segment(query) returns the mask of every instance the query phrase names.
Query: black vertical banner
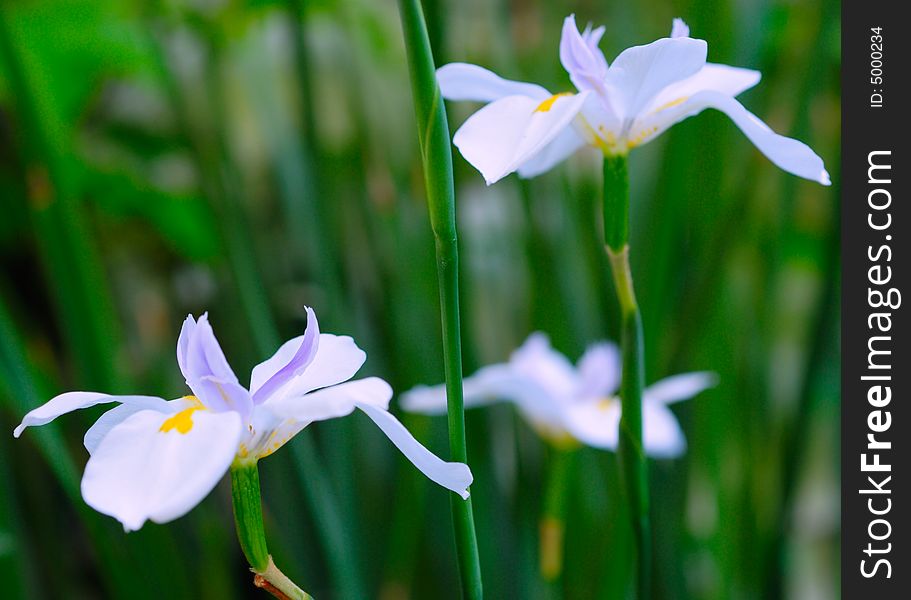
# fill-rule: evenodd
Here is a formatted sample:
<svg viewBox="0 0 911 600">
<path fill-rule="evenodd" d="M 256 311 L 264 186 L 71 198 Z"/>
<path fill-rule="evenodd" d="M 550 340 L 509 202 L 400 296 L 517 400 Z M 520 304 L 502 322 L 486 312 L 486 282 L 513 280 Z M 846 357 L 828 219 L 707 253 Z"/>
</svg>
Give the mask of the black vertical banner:
<svg viewBox="0 0 911 600">
<path fill-rule="evenodd" d="M 842 597 L 884 600 L 911 597 L 911 504 L 909 500 L 911 468 L 911 435 L 909 335 L 903 293 L 907 292 L 911 265 L 906 236 L 911 236 L 909 202 L 911 129 L 907 115 L 911 107 L 908 81 L 911 33 L 901 15 L 907 3 L 884 0 L 843 0 L 842 8 L 842 371 Z"/>
</svg>

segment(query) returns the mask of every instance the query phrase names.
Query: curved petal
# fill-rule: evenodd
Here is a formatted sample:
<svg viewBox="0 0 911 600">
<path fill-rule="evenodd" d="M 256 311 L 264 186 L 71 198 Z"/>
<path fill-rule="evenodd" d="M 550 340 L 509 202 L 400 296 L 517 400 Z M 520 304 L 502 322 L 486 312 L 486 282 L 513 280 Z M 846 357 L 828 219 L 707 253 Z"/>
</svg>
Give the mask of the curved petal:
<svg viewBox="0 0 911 600">
<path fill-rule="evenodd" d="M 690 37 L 690 30 L 688 26 L 683 19 L 679 18 L 674 18 L 672 22 L 672 29 L 669 37 L 673 38 L 684 37 Z"/>
<path fill-rule="evenodd" d="M 566 430 L 576 439 L 586 445 L 597 448 L 608 450 L 616 450 L 618 442 L 619 423 L 621 412 L 619 399 L 613 398 L 606 398 L 601 400 L 572 403 L 566 406 L 563 417 Z"/>
<path fill-rule="evenodd" d="M 87 463 L 81 486 L 83 498 L 94 509 L 118 519 L 127 531 L 139 529 L 147 519 L 161 524 L 177 518 L 188 512 L 208 494 L 228 469 L 234 457 L 242 430 L 241 417 L 233 412 L 216 413 L 191 408 L 179 427 L 168 427 L 168 421 L 178 415 L 168 417 L 156 411 L 146 410 L 138 412 L 111 429 L 101 441 Z"/>
<path fill-rule="evenodd" d="M 235 410 L 246 416 L 250 414 L 253 404 L 249 394 L 239 383 L 220 346 L 209 323 L 207 314 L 203 314 L 192 329 L 186 344 L 185 367 L 186 382 L 197 397 L 204 405 L 216 411 Z"/>
<path fill-rule="evenodd" d="M 468 487 L 474 479 L 468 466 L 462 463 L 444 461 L 428 450 L 413 437 L 408 431 L 393 415 L 383 408 L 373 403 L 359 403 L 355 405 L 370 418 L 405 456 L 409 461 L 430 479 L 439 485 L 457 493 L 465 500 L 469 497 Z"/>
<path fill-rule="evenodd" d="M 255 404 L 260 404 L 291 380 L 304 372 L 313 361 L 318 352 L 320 337 L 319 326 L 315 313 L 310 307 L 306 307 L 307 323 L 304 335 L 293 339 L 283 344 L 273 356 L 252 369 L 250 390 Z"/>
<path fill-rule="evenodd" d="M 169 401 L 158 398 L 149 397 L 129 404 L 122 404 L 105 412 L 96 421 L 84 434 L 83 443 L 90 455 L 94 452 L 101 441 L 109 432 L 113 428 L 134 414 L 143 410 L 151 410 L 168 414 L 172 414 L 189 406 L 190 402 L 185 398 Z"/>
<path fill-rule="evenodd" d="M 189 349 L 189 344 L 196 327 L 196 321 L 191 314 L 187 316 L 182 325 L 177 344 L 177 359 L 180 370 L 186 380 L 190 381 L 190 373 L 187 364 L 187 356 Z"/>
<path fill-rule="evenodd" d="M 548 337 L 539 331 L 531 335 L 510 357 L 510 365 L 518 375 L 536 383 L 553 397 L 567 400 L 571 399 L 578 387 L 578 378 L 571 362 L 562 354 L 552 348 Z"/>
<path fill-rule="evenodd" d="M 194 380 L 208 376 L 213 376 L 223 380 L 232 381 L 238 381 L 227 360 L 216 338 L 209 322 L 207 313 L 204 313 L 192 328 L 189 339 L 186 343 L 186 354 L 185 361 L 188 380 Z"/>
<path fill-rule="evenodd" d="M 619 439 L 619 427 L 621 416 L 621 405 L 619 399 L 610 398 L 598 401 L 573 403 L 567 407 L 564 416 L 565 427 L 570 434 L 582 443 L 597 448 L 608 450 L 616 450 Z M 686 450 L 686 441 L 673 413 L 662 404 L 650 403 L 643 405 L 643 441 L 647 455 L 657 458 L 673 458 L 681 455 Z"/>
<path fill-rule="evenodd" d="M 521 178 L 532 178 L 547 171 L 568 158 L 582 147 L 586 145 L 586 141 L 577 133 L 573 127 L 567 127 L 556 138 L 535 155 L 520 166 L 517 171 Z"/>
<path fill-rule="evenodd" d="M 604 32 L 604 28 L 600 27 L 593 31 L 588 28 L 580 35 L 575 19 L 575 15 L 570 15 L 564 20 L 559 48 L 560 60 L 576 88 L 581 91 L 588 90 L 599 92 L 603 90 L 604 81 L 608 71 L 608 64 L 603 54 L 597 46 Z"/>
<path fill-rule="evenodd" d="M 541 102 L 526 96 L 513 95 L 502 98 L 484 107 L 470 117 L 455 134 L 453 141 L 467 161 L 480 171 L 489 185 L 513 172 L 543 149 L 568 127 L 581 109 L 586 97 L 584 93 L 553 96 Z"/>
<path fill-rule="evenodd" d="M 281 392 L 280 396 L 300 396 L 315 390 L 335 385 L 351 379 L 366 361 L 366 353 L 358 347 L 352 338 L 348 336 L 339 336 L 331 334 L 321 334 L 319 338 L 319 347 L 313 360 L 304 372 L 292 380 Z"/>
<path fill-rule="evenodd" d="M 608 70 L 606 77 L 606 83 L 612 95 L 619 99 L 620 109 L 626 120 L 634 119 L 662 89 L 695 74 L 706 64 L 707 42 L 686 37 L 663 38 L 644 46 L 637 46 L 626 49 L 618 56 Z"/>
<path fill-rule="evenodd" d="M 602 397 L 611 396 L 619 387 L 621 372 L 621 361 L 620 352 L 615 344 L 608 342 L 603 342 L 589 346 L 579 361 L 578 366 L 579 381 L 577 395 L 581 397 Z"/>
<path fill-rule="evenodd" d="M 644 401 L 666 404 L 688 399 L 709 388 L 718 384 L 717 374 L 710 372 L 695 372 L 667 377 L 646 388 L 643 392 Z"/>
<path fill-rule="evenodd" d="M 736 96 L 744 91 L 753 87 L 762 79 L 759 71 L 719 64 L 707 63 L 697 73 L 683 80 L 668 86 L 658 93 L 645 109 L 645 113 L 656 112 L 683 102 L 691 96 L 702 91 L 714 91 L 732 96 Z"/>
<path fill-rule="evenodd" d="M 513 81 L 504 79 L 492 72 L 479 66 L 465 63 L 451 63 L 437 69 L 437 78 L 443 97 L 448 100 L 455 101 L 473 101 L 489 103 L 504 97 L 514 95 L 526 96 L 539 102 L 548 98 L 551 94 L 544 88 L 535 84 Z"/>
<path fill-rule="evenodd" d="M 507 364 L 495 364 L 482 368 L 473 375 L 463 379 L 463 388 L 464 408 L 471 408 L 485 405 L 500 401 L 510 401 L 520 405 L 536 403 L 546 392 L 531 382 L 523 379 Z M 434 386 L 418 386 L 402 395 L 400 402 L 401 408 L 409 412 L 431 415 L 442 415 L 447 413 L 447 400 L 445 384 Z"/>
<path fill-rule="evenodd" d="M 656 458 L 673 458 L 681 456 L 686 451 L 686 440 L 675 416 L 665 405 L 656 403 L 643 403 L 643 443 L 647 455 Z"/>
<path fill-rule="evenodd" d="M 26 427 L 43 425 L 52 421 L 59 416 L 79 409 L 88 408 L 102 403 L 119 402 L 125 404 L 136 404 L 140 405 L 156 403 L 167 403 L 164 399 L 147 396 L 118 396 L 94 392 L 81 392 L 77 391 L 60 394 L 44 404 L 28 412 L 23 418 L 21 424 L 14 429 L 14 436 L 18 438 Z"/>
<path fill-rule="evenodd" d="M 196 381 L 194 390 L 198 399 L 208 408 L 217 412 L 226 411 L 236 411 L 245 419 L 249 417 L 253 409 L 253 402 L 248 390 L 236 381 L 223 380 L 213 376 L 205 376 Z"/>
<path fill-rule="evenodd" d="M 769 127 L 730 96 L 715 91 L 705 91 L 696 94 L 684 102 L 653 114 L 636 126 L 643 132 L 645 141 L 653 138 L 674 124 L 709 108 L 714 108 L 726 114 L 762 153 L 778 167 L 792 174 L 827 185 L 831 183 L 821 158 L 817 155 L 804 143 L 775 133 Z"/>
<path fill-rule="evenodd" d="M 388 383 L 378 377 L 370 377 L 321 389 L 302 396 L 287 395 L 270 401 L 267 406 L 273 413 L 284 419 L 293 419 L 303 422 L 308 422 L 331 419 L 348 415 L 354 410 L 356 404 L 370 404 L 386 409 L 392 396 L 392 390 Z"/>
</svg>

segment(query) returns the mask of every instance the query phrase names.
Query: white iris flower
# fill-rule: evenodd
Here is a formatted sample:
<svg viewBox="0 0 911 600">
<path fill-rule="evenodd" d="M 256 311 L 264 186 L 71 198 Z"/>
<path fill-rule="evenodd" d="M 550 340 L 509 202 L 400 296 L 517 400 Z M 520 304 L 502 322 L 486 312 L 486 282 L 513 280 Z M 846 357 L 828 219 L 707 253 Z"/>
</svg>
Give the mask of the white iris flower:
<svg viewBox="0 0 911 600">
<path fill-rule="evenodd" d="M 570 447 L 579 443 L 602 449 L 615 450 L 617 446 L 621 407 L 617 392 L 621 375 L 620 353 L 613 343 L 603 342 L 590 346 L 575 366 L 563 355 L 552 348 L 546 335 L 534 332 L 506 363 L 487 366 L 464 380 L 465 407 L 479 406 L 502 400 L 513 402 L 525 418 L 540 435 L 558 447 Z M 686 449 L 685 437 L 668 404 L 691 397 L 716 384 L 716 375 L 706 372 L 696 372 L 666 378 L 645 389 L 643 395 L 643 434 L 646 453 L 655 458 L 671 458 L 681 455 Z M 426 414 L 444 414 L 446 410 L 445 386 L 417 387 L 403 395 L 401 405 L 405 410 Z"/>
<path fill-rule="evenodd" d="M 320 333 L 315 313 L 309 308 L 305 334 L 285 342 L 272 357 L 252 369 L 249 389 L 241 385 L 226 359 L 205 314 L 198 321 L 189 315 L 184 322 L 177 345 L 177 362 L 193 395 L 170 401 L 150 396 L 116 396 L 92 392 L 65 392 L 26 414 L 14 433 L 17 438 L 27 426 L 44 425 L 62 414 L 103 403 L 120 403 L 102 415 L 86 433 L 83 442 L 90 455 L 81 484 L 82 495 L 89 506 L 120 521 L 127 531 L 139 529 L 147 519 L 160 524 L 181 517 L 199 503 L 215 486 L 234 461 L 251 462 L 270 455 L 312 422 L 347 416 L 356 408 L 367 414 L 409 460 L 430 479 L 467 499 L 472 476 L 466 464 L 445 462 L 423 447 L 387 409 L 393 391 L 384 380 L 374 377 L 350 381 L 367 357 L 350 337 Z"/>
<path fill-rule="evenodd" d="M 573 15 L 565 18 L 559 51 L 560 59 L 577 91 L 554 95 L 539 85 L 506 80 L 479 66 L 461 63 L 448 64 L 438 69 L 438 80 L 445 99 L 488 103 L 468 119 L 456 133 L 453 141 L 467 161 L 480 171 L 489 185 L 517 170 L 521 177 L 532 177 L 546 171 L 585 146 L 598 148 L 606 155 L 625 154 L 631 149 L 650 141 L 675 124 L 710 107 L 725 113 L 762 153 L 784 171 L 827 185 L 831 183 L 821 158 L 802 142 L 776 134 L 734 98 L 758 83 L 762 75 L 757 71 L 707 62 L 707 41 L 689 37 L 689 29 L 681 19 L 675 19 L 670 37 L 626 49 L 609 65 L 598 45 L 605 27 L 579 32 Z"/>
</svg>

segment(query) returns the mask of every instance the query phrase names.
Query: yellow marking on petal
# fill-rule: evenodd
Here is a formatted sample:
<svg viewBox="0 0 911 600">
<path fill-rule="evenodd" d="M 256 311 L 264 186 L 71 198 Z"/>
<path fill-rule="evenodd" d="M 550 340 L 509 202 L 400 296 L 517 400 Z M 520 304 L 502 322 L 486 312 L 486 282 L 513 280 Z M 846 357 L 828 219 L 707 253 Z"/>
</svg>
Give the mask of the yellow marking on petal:
<svg viewBox="0 0 911 600">
<path fill-rule="evenodd" d="M 598 402 L 597 407 L 599 410 L 604 411 L 609 410 L 616 400 L 616 399 L 611 397 L 607 397 L 602 399 Z"/>
<path fill-rule="evenodd" d="M 201 402 L 194 396 L 185 396 L 184 398 L 193 404 L 189 407 L 184 409 L 173 415 L 164 421 L 158 431 L 166 433 L 175 430 L 181 434 L 185 434 L 192 430 L 194 424 L 192 418 L 193 413 L 199 410 L 206 410 Z"/>
<path fill-rule="evenodd" d="M 562 93 L 556 94 L 548 98 L 543 101 L 535 108 L 534 112 L 546 112 L 550 111 L 555 103 L 559 98 L 574 95 L 570 92 L 566 92 Z"/>
<path fill-rule="evenodd" d="M 684 102 L 688 99 L 688 96 L 683 96 L 666 103 L 653 110 L 652 113 L 653 114 L 660 112 L 664 110 L 678 105 Z"/>
<path fill-rule="evenodd" d="M 258 453 L 257 458 L 264 458 L 271 455 L 291 439 L 294 436 L 286 435 L 279 439 L 276 439 L 277 432 L 273 432 L 266 444 L 262 444 L 262 450 Z"/>
<path fill-rule="evenodd" d="M 658 126 L 653 126 L 639 132 L 635 137 L 627 140 L 627 148 L 632 149 L 640 145 L 646 141 L 658 130 Z"/>
<path fill-rule="evenodd" d="M 597 130 L 588 122 L 582 114 L 576 116 L 576 122 L 581 126 L 584 132 L 583 136 L 588 144 L 595 148 L 600 149 L 604 156 L 614 156 L 624 154 L 629 150 L 625 146 L 621 146 L 618 142 L 615 132 L 606 129 L 604 125 L 598 125 Z"/>
</svg>

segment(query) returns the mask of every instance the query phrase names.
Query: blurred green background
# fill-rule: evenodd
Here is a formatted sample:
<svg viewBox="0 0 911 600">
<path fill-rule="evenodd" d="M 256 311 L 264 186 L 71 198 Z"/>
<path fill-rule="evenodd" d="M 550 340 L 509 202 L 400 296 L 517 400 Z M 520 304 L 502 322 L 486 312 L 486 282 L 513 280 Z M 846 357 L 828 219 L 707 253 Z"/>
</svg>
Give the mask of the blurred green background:
<svg viewBox="0 0 911 600">
<path fill-rule="evenodd" d="M 185 392 L 173 355 L 182 317 L 207 311 L 239 377 L 302 329 L 305 303 L 316 308 L 323 331 L 353 335 L 370 356 L 361 374 L 380 374 L 398 390 L 442 380 L 439 310 L 433 253 L 397 7 L 393 0 L 151 1 L 19 0 L 0 4 L 0 431 L 10 432 L 27 410 L 70 388 L 180 396 Z M 689 120 L 631 155 L 633 268 L 645 324 L 648 381 L 689 370 L 715 370 L 721 385 L 674 407 L 690 443 L 685 459 L 651 462 L 656 558 L 655 585 L 657 598 L 832 598 L 838 594 L 839 528 L 838 206 L 839 188 L 839 3 L 820 0 L 636 0 L 424 0 L 437 62 L 472 61 L 511 79 L 536 81 L 558 92 L 571 86 L 556 55 L 563 16 L 608 26 L 601 46 L 609 61 L 623 48 L 667 35 L 675 15 L 709 43 L 709 60 L 762 70 L 763 82 L 740 99 L 776 131 L 806 141 L 823 157 L 835 183 L 828 189 L 783 173 L 762 157 L 723 115 L 711 111 Z M 104 410 L 99 406 L 27 433 L 19 440 L 0 434 L 0 596 L 7 598 L 263 598 L 253 587 L 235 540 L 226 481 L 185 518 L 125 535 L 117 523 L 88 509 L 79 494 L 85 428 Z M 458 590 L 447 492 L 425 480 L 362 415 L 316 425 L 261 465 L 269 545 L 282 569 L 318 598 L 456 598 Z M 590 342 L 616 337 L 617 311 L 600 239 L 598 160 L 583 155 L 528 183 L 512 177 L 490 188 L 456 152 L 457 207 L 461 231 L 465 371 L 503 360 L 532 330 L 548 331 L 556 347 L 575 360 Z M 559 587 L 542 586 L 537 563 L 537 525 L 550 450 L 507 405 L 467 413 L 474 505 L 488 598 L 625 598 L 631 581 L 630 558 L 623 540 L 615 454 L 585 448 L 577 454 L 570 482 L 565 575 Z M 447 455 L 445 420 L 399 414 L 409 428 L 435 452 Z M 465 103 L 448 106 L 453 131 L 475 107 Z"/>
</svg>

